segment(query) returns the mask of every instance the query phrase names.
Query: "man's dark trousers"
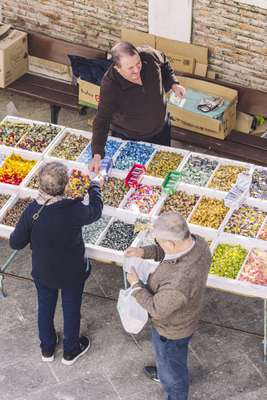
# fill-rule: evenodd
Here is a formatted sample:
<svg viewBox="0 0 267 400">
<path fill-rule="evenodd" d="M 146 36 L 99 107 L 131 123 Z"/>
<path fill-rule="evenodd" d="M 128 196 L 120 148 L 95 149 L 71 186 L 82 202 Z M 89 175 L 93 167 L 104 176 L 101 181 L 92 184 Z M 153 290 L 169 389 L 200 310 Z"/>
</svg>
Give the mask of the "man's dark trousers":
<svg viewBox="0 0 267 400">
<path fill-rule="evenodd" d="M 171 340 L 159 335 L 156 329 L 152 328 L 152 342 L 156 359 L 156 365 L 159 379 L 164 390 L 167 395 L 167 400 L 188 400 L 189 381 L 189 377 L 187 364 L 188 346 L 190 340 L 192 336 L 176 340 Z"/>
<path fill-rule="evenodd" d="M 171 127 L 170 116 L 168 113 L 166 116 L 165 122 L 160 132 L 159 132 L 154 136 L 150 138 L 144 139 L 130 139 L 128 138 L 122 133 L 112 130 L 112 136 L 120 138 L 126 140 L 130 140 L 141 141 L 149 143 L 157 144 L 166 146 L 170 146 L 171 144 Z"/>
<path fill-rule="evenodd" d="M 35 285 L 37 289 L 38 303 L 38 320 L 39 336 L 41 343 L 41 349 L 48 352 L 54 350 L 57 338 L 54 326 L 54 317 L 58 296 L 59 289 L 49 288 L 42 284 L 39 280 L 35 280 Z M 78 351 L 79 347 L 80 319 L 80 313 L 84 283 L 80 284 L 82 285 L 72 288 L 65 288 L 61 289 L 62 304 L 64 321 L 64 340 L 63 342 L 64 352 L 70 353 Z"/>
</svg>

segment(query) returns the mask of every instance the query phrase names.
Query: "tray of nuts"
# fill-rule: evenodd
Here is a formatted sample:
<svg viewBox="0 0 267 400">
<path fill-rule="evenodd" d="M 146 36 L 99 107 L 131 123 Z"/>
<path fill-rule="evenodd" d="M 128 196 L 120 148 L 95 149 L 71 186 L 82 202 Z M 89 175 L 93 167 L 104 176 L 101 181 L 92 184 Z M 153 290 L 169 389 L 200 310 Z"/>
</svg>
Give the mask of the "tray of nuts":
<svg viewBox="0 0 267 400">
<path fill-rule="evenodd" d="M 88 145 L 91 139 L 91 133 L 84 131 L 79 131 L 73 129 L 65 128 L 62 132 L 56 139 L 50 149 L 46 154 L 46 156 L 55 158 L 64 159 L 72 161 L 77 161 L 83 151 Z"/>
</svg>

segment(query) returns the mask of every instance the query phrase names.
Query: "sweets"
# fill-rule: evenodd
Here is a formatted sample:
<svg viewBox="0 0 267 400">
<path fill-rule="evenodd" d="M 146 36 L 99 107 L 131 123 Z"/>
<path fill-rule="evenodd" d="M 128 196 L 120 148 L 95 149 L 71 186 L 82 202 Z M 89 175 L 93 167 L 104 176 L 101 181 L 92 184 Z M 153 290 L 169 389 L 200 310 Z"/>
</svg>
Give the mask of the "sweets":
<svg viewBox="0 0 267 400">
<path fill-rule="evenodd" d="M 122 149 L 119 154 L 115 163 L 114 167 L 118 169 L 123 170 L 131 168 L 136 163 L 144 165 L 146 164 L 153 153 L 155 151 L 153 146 L 149 144 L 144 144 L 136 142 L 128 141 Z"/>
<path fill-rule="evenodd" d="M 225 228 L 225 232 L 251 237 L 256 237 L 257 233 L 261 226 L 264 220 L 266 213 L 262 211 L 255 207 L 250 207 L 243 205 L 238 210 L 234 211 Z"/>
<path fill-rule="evenodd" d="M 26 133 L 22 138 L 17 145 L 17 147 L 27 150 L 42 153 L 45 149 L 51 142 L 59 132 L 61 128 L 56 127 L 49 124 L 45 125 L 37 125 L 35 124 L 29 128 Z"/>
<path fill-rule="evenodd" d="M 248 171 L 247 168 L 239 166 L 229 165 L 223 165 L 218 168 L 209 184 L 209 187 L 223 191 L 228 191 L 233 187 L 236 182 L 239 173 L 246 172 Z"/>
<path fill-rule="evenodd" d="M 37 161 L 33 160 L 27 160 L 18 155 L 12 154 L 6 158 L 4 162 L 0 168 L 0 182 L 6 183 L 14 185 L 19 185 L 33 167 Z"/>
<path fill-rule="evenodd" d="M 13 207 L 8 210 L 3 219 L 1 222 L 2 224 L 10 226 L 15 226 L 19 219 L 22 213 L 27 206 L 32 200 L 31 198 L 20 198 L 22 199 L 18 199 L 18 200 Z"/>
<path fill-rule="evenodd" d="M 87 192 L 88 187 L 89 189 L 90 181 L 88 175 L 83 174 L 80 170 L 74 169 L 73 169 L 69 178 L 68 184 L 67 185 L 65 191 L 66 196 L 73 198 L 75 198 L 79 197 L 83 198 Z"/>
<path fill-rule="evenodd" d="M 157 186 L 140 184 L 138 187 L 129 197 L 124 208 L 129 209 L 132 211 L 138 212 L 146 214 L 150 213 L 153 208 L 159 199 L 161 192 L 161 187 Z"/>
<path fill-rule="evenodd" d="M 239 278 L 242 281 L 246 281 L 255 284 L 263 285 L 267 285 L 267 251 L 254 248 L 250 252 L 246 261 L 241 271 Z"/>
<path fill-rule="evenodd" d="M 198 205 L 191 218 L 190 223 L 203 226 L 208 227 L 215 229 L 219 228 L 226 215 L 230 208 L 225 207 L 224 202 L 221 200 L 203 197 Z"/>
<path fill-rule="evenodd" d="M 262 227 L 259 233 L 259 234 L 258 238 L 262 240 L 265 240 L 266 242 L 267 238 L 267 222 L 265 222 L 265 223 Z"/>
<path fill-rule="evenodd" d="M 72 160 L 76 160 L 89 142 L 89 139 L 81 135 L 81 136 L 76 135 L 68 133 L 66 133 L 66 134 L 62 140 L 54 149 L 51 154 L 51 156 L 52 156 L 64 159 Z"/>
<path fill-rule="evenodd" d="M 147 175 L 149 175 L 157 177 L 164 178 L 166 174 L 173 170 L 176 170 L 183 158 L 184 157 L 180 154 L 174 152 L 166 151 L 157 151 L 156 153 L 151 160 L 147 169 Z"/>
<path fill-rule="evenodd" d="M 183 182 L 200 186 L 205 186 L 209 180 L 218 163 L 217 161 L 206 158 L 191 155 L 182 170 L 182 180 Z"/>
<path fill-rule="evenodd" d="M 83 239 L 85 243 L 94 244 L 96 243 L 101 234 L 104 230 L 108 224 L 111 219 L 111 217 L 107 216 L 102 216 L 99 220 L 91 224 L 87 225 L 82 228 Z"/>
<path fill-rule="evenodd" d="M 102 191 L 103 201 L 104 205 L 109 205 L 109 206 L 117 208 L 119 206 L 128 190 L 124 183 L 124 180 L 117 178 L 113 177 L 111 177 L 107 180 L 109 181 L 105 181 Z"/>
<path fill-rule="evenodd" d="M 247 254 L 247 250 L 243 248 L 239 245 L 219 244 L 216 248 L 212 258 L 212 263 L 210 269 L 210 273 L 223 277 L 235 279 L 242 265 Z"/>
<path fill-rule="evenodd" d="M 116 250 L 123 251 L 127 249 L 131 244 L 137 235 L 134 231 L 134 225 L 130 224 L 124 222 L 119 220 L 115 220 L 110 226 L 107 231 L 104 238 L 100 243 L 100 246 L 107 247 Z"/>
<path fill-rule="evenodd" d="M 8 121 L 1 123 L 0 128 L 0 144 L 2 144 L 8 146 L 15 146 L 26 132 L 28 131 L 31 126 L 28 124 L 16 122 Z"/>
<path fill-rule="evenodd" d="M 108 138 L 107 142 L 106 143 L 104 151 L 105 151 L 105 156 L 112 157 L 122 144 L 122 143 L 123 142 Z M 84 163 L 88 163 L 92 158 L 92 150 L 91 145 L 88 145 L 85 150 L 84 150 L 80 156 L 77 161 Z"/>
<path fill-rule="evenodd" d="M 185 192 L 181 191 L 179 191 L 174 194 L 169 196 L 168 196 L 164 203 L 162 208 L 161 209 L 160 213 L 168 212 L 171 211 L 178 212 L 186 219 L 187 219 L 197 202 L 199 198 L 198 196 L 194 194 L 190 195 Z"/>
<path fill-rule="evenodd" d="M 1 194 L 0 195 L 0 208 L 4 207 L 3 206 L 7 201 L 10 197 L 9 195 Z"/>
<path fill-rule="evenodd" d="M 250 188 L 250 195 L 253 197 L 258 198 L 263 200 L 267 200 L 267 170 L 265 170 L 255 169 L 252 176 L 252 180 Z"/>
</svg>

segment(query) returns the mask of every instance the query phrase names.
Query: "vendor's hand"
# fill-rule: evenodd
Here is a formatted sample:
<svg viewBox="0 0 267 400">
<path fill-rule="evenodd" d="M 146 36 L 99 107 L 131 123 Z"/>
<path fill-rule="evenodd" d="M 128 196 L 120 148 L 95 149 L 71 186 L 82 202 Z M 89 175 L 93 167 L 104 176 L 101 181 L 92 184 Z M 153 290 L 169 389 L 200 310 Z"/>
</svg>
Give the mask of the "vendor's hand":
<svg viewBox="0 0 267 400">
<path fill-rule="evenodd" d="M 176 96 L 180 98 L 184 98 L 186 94 L 186 89 L 182 86 L 178 84 L 174 83 L 172 86 L 172 89 Z"/>
<path fill-rule="evenodd" d="M 138 248 L 130 247 L 126 249 L 124 253 L 124 256 L 129 257 L 138 257 L 142 258 L 144 255 L 144 250 L 142 248 Z"/>
<path fill-rule="evenodd" d="M 127 273 L 127 279 L 130 285 L 132 285 L 138 282 L 139 280 L 138 276 L 135 271 L 130 272 L 132 273 Z"/>
<path fill-rule="evenodd" d="M 101 156 L 102 155 L 97 154 L 96 153 L 90 162 L 88 167 L 90 172 L 92 173 L 93 172 L 96 174 L 98 174 L 100 170 Z"/>
</svg>

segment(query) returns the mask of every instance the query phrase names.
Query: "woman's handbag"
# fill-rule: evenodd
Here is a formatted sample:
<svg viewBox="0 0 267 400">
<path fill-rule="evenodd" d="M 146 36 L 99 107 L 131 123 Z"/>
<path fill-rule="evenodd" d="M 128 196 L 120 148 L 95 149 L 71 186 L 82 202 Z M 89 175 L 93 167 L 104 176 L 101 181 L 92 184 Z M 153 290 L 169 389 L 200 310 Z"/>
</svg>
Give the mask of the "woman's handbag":
<svg viewBox="0 0 267 400">
<path fill-rule="evenodd" d="M 131 287 L 126 290 L 121 289 L 119 295 L 117 305 L 117 309 L 119 313 L 122 324 L 125 331 L 132 334 L 136 334 L 140 332 L 148 321 L 148 313 L 142 306 L 138 304 L 135 298 L 131 295 L 135 290 L 139 290 L 139 288 L 131 288 Z"/>
</svg>

